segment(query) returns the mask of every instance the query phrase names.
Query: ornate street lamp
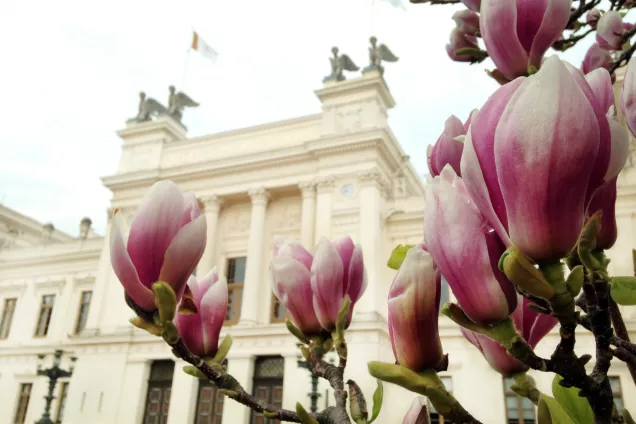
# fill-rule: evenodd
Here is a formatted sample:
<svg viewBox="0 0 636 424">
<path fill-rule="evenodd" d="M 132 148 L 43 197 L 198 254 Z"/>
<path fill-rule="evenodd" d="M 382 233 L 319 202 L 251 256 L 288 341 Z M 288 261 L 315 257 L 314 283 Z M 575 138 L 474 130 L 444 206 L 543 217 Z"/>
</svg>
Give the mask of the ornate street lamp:
<svg viewBox="0 0 636 424">
<path fill-rule="evenodd" d="M 46 369 L 42 369 L 42 366 L 45 356 L 44 354 L 38 355 L 37 376 L 46 376 L 49 380 L 49 387 L 47 396 L 45 396 L 46 404 L 44 412 L 41 418 L 34 424 L 55 424 L 50 417 L 50 411 L 52 402 L 55 397 L 53 395 L 58 379 L 71 376 L 74 368 L 74 364 L 77 358 L 73 357 L 70 358 L 71 364 L 68 371 L 64 370 L 60 368 L 61 358 L 64 352 L 58 349 L 54 353 L 53 366 Z"/>
<path fill-rule="evenodd" d="M 313 413 L 317 412 L 317 403 L 318 399 L 322 396 L 318 391 L 318 383 L 319 379 L 312 371 L 312 366 L 310 362 L 301 359 L 301 355 L 297 355 L 297 367 L 306 369 L 310 372 L 311 384 L 311 391 L 307 394 L 311 401 L 311 405 L 310 410 Z M 325 358 L 329 363 L 334 364 L 335 360 L 332 356 L 328 358 Z M 329 406 L 328 403 L 328 396 L 326 400 L 325 408 Z M 302 346 L 301 344 L 297 344 L 298 347 Z M 326 392 L 326 397 L 328 394 L 328 389 Z"/>
</svg>

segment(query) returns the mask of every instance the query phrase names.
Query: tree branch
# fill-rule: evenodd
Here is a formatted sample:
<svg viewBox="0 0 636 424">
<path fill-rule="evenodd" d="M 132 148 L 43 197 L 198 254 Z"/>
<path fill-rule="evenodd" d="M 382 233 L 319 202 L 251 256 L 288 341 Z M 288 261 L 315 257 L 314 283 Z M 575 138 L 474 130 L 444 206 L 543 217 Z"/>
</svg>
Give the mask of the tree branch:
<svg viewBox="0 0 636 424">
<path fill-rule="evenodd" d="M 610 312 L 611 320 L 615 330 L 616 337 L 630 343 L 630 338 L 626 327 L 619 308 L 615 301 L 610 297 Z M 622 358 L 618 356 L 617 357 L 622 360 L 626 363 L 633 381 L 636 385 L 636 362 L 631 361 L 627 361 Z M 628 353 L 631 353 L 624 348 L 619 348 L 621 352 L 624 350 Z"/>
<path fill-rule="evenodd" d="M 350 423 L 349 417 L 346 408 L 347 392 L 344 387 L 344 369 L 346 365 L 346 358 L 340 358 L 340 362 L 337 367 L 324 361 L 321 356 L 312 353 L 310 360 L 312 367 L 312 371 L 319 377 L 323 378 L 328 381 L 330 385 L 334 390 L 334 396 L 336 403 L 335 407 L 330 410 L 330 415 L 334 423 L 341 424 Z"/>
</svg>

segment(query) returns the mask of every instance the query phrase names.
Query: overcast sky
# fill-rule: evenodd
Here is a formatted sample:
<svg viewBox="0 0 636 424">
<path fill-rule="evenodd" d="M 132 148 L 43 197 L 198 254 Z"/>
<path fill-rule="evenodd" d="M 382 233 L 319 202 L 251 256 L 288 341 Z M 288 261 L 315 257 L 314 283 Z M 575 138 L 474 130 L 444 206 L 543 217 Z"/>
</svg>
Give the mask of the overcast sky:
<svg viewBox="0 0 636 424">
<path fill-rule="evenodd" d="M 202 104 L 199 108 L 186 111 L 184 121 L 191 137 L 315 113 L 320 111 L 320 103 L 313 93 L 329 70 L 330 48 L 335 45 L 361 66 L 366 66 L 368 39 L 372 32 L 400 58 L 399 62 L 387 64 L 385 77 L 398 106 L 390 112 L 390 126 L 422 175 L 426 172 L 426 146 L 436 141 L 447 117 L 453 113 L 464 120 L 472 109 L 481 105 L 497 86 L 483 71 L 494 66 L 490 61 L 476 67 L 453 62 L 446 57 L 445 44 L 454 25 L 450 15 L 460 7 L 413 5 L 404 0 L 405 12 L 381 0 L 353 0 L 200 0 L 162 1 L 116 0 L 105 2 L 32 0 L 3 0 L 0 4 L 0 79 L 3 85 L 0 104 L 0 203 L 75 235 L 81 218 L 89 215 L 99 233 L 104 232 L 110 192 L 101 185 L 100 177 L 114 173 L 119 159 L 121 141 L 114 132 L 123 127 L 126 119 L 136 115 L 139 90 L 166 103 L 167 87 L 172 83 Z M 216 64 L 192 54 L 184 76 L 187 49 L 191 41 L 192 28 L 221 55 Z M 588 41 L 566 56 L 578 67 Z"/>
</svg>

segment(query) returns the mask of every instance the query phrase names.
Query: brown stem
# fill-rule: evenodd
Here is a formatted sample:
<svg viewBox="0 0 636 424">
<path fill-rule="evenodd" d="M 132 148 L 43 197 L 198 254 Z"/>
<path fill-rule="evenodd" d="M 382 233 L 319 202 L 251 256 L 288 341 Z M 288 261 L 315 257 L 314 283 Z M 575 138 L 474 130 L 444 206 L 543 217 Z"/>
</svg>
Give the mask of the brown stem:
<svg viewBox="0 0 636 424">
<path fill-rule="evenodd" d="M 612 336 L 610 340 L 611 345 L 615 346 L 618 348 L 622 348 L 634 355 L 636 355 L 636 344 L 631 343 L 624 340 L 616 336 Z M 579 324 L 583 327 L 590 331 L 591 331 L 591 327 L 589 319 L 587 316 L 580 316 L 579 319 Z"/>
<path fill-rule="evenodd" d="M 335 366 L 324 361 L 321 356 L 312 353 L 310 360 L 312 367 L 312 371 L 319 377 L 323 378 L 328 381 L 330 385 L 334 390 L 334 396 L 336 403 L 335 407 L 330 409 L 330 416 L 334 423 L 339 424 L 351 423 L 346 409 L 347 393 L 344 387 L 344 368 L 346 364 L 346 359 L 341 357 L 339 365 Z"/>
<path fill-rule="evenodd" d="M 610 297 L 609 301 L 610 303 L 610 314 L 612 323 L 617 337 L 627 342 L 630 342 L 630 338 L 619 308 L 615 301 Z M 619 357 L 622 360 L 626 363 L 633 381 L 636 385 L 636 363 L 626 361 Z M 626 348 L 622 348 L 623 350 Z"/>
<path fill-rule="evenodd" d="M 609 70 L 610 74 L 612 74 L 619 68 L 627 64 L 636 50 L 636 43 L 627 49 L 622 52 L 620 57 L 614 63 Z M 636 35 L 636 28 L 633 29 L 623 34 L 623 40 L 625 41 L 630 40 L 632 36 Z"/>
<path fill-rule="evenodd" d="M 277 419 L 281 421 L 296 422 L 301 423 L 299 416 L 295 412 L 279 408 L 249 394 L 244 390 L 240 384 L 234 377 L 227 373 L 214 369 L 199 357 L 193 354 L 185 345 L 180 338 L 176 343 L 170 345 L 173 350 L 173 354 L 194 366 L 202 372 L 210 381 L 214 382 L 218 388 L 227 390 L 230 394 L 228 396 L 240 403 L 258 412 L 268 412 L 274 414 Z M 319 414 L 313 416 L 322 424 L 326 424 L 331 423 Z"/>
<path fill-rule="evenodd" d="M 559 40 L 553 43 L 552 47 L 556 50 L 564 51 L 574 46 L 576 43 L 584 38 L 592 32 L 596 30 L 591 28 L 583 33 L 575 36 L 571 36 L 567 39 Z"/>
</svg>

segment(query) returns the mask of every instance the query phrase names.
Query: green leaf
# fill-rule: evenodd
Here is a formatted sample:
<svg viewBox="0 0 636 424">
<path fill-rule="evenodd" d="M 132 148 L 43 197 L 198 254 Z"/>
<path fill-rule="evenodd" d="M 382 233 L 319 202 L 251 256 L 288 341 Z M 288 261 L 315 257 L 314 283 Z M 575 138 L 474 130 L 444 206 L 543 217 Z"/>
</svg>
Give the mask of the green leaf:
<svg viewBox="0 0 636 424">
<path fill-rule="evenodd" d="M 585 398 L 578 396 L 579 389 L 573 387 L 569 388 L 562 387 L 559 383 L 562 379 L 562 377 L 556 374 L 552 384 L 552 391 L 553 395 L 556 400 L 577 424 L 594 424 L 594 414 L 588 402 Z"/>
<path fill-rule="evenodd" d="M 414 245 L 398 245 L 392 252 L 387 264 L 388 267 L 395 270 L 398 270 L 403 262 L 407 253 L 410 249 L 414 247 Z"/>
<path fill-rule="evenodd" d="M 383 401 L 383 384 L 381 380 L 377 379 L 377 387 L 373 395 L 373 401 L 372 414 L 370 420 L 367 422 L 370 424 L 377 418 L 381 410 L 382 405 Z"/>
<path fill-rule="evenodd" d="M 318 424 L 318 421 L 313 418 L 309 414 L 299 402 L 297 402 L 296 407 L 296 411 L 299 417 L 302 424 Z"/>
<path fill-rule="evenodd" d="M 542 395 L 539 401 L 538 408 L 538 424 L 577 424 L 568 414 L 554 398 L 544 395 Z"/>
<path fill-rule="evenodd" d="M 636 277 L 612 277 L 611 296 L 618 304 L 623 305 L 636 305 Z"/>
</svg>

